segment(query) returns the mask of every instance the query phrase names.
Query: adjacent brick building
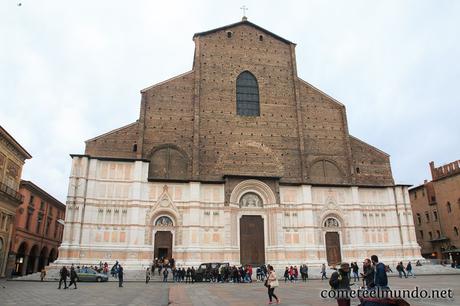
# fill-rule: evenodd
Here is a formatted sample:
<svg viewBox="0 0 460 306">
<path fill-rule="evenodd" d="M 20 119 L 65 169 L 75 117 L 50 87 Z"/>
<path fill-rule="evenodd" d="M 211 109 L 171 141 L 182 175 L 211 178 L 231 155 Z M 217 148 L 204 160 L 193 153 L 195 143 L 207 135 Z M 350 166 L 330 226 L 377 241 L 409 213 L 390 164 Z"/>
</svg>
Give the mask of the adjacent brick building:
<svg viewBox="0 0 460 306">
<path fill-rule="evenodd" d="M 23 199 L 22 195 L 18 192 L 22 170 L 24 164 L 26 159 L 30 159 L 31 155 L 0 125 L 0 277 L 6 277 L 6 269 L 15 259 L 8 256 L 11 242 L 12 241 L 16 210 L 21 203 Z"/>
<path fill-rule="evenodd" d="M 430 162 L 430 167 L 432 180 L 409 190 L 410 198 L 413 212 L 414 222 L 416 229 L 417 240 L 421 247 L 422 254 L 425 258 L 446 259 L 451 259 L 460 262 L 460 238 L 459 234 L 460 228 L 460 160 L 438 167 L 434 167 L 434 162 Z"/>
<path fill-rule="evenodd" d="M 141 106 L 138 121 L 86 141 L 85 154 L 73 154 L 63 243 L 60 249 L 59 263 L 96 263 L 100 260 L 120 259 L 129 267 L 139 267 L 152 261 L 154 257 L 173 257 L 181 264 L 196 264 L 207 261 L 225 261 L 234 264 L 244 263 L 284 265 L 289 263 L 332 264 L 342 260 L 358 260 L 376 253 L 388 262 L 420 257 L 419 247 L 416 243 L 407 186 L 395 185 L 391 170 L 389 155 L 349 134 L 345 106 L 300 78 L 297 73 L 294 43 L 243 19 L 243 21 L 194 35 L 195 48 L 192 70 L 168 80 L 141 90 Z"/>
<path fill-rule="evenodd" d="M 63 222 L 65 215 L 65 205 L 50 195 L 45 191 L 30 181 L 21 180 L 19 192 L 23 195 L 23 203 L 16 210 L 16 216 L 11 249 L 10 253 L 15 259 L 14 266 L 12 266 L 12 274 L 17 275 L 23 275 L 39 271 L 57 258 L 58 254 L 58 248 L 62 242 Z"/>
</svg>

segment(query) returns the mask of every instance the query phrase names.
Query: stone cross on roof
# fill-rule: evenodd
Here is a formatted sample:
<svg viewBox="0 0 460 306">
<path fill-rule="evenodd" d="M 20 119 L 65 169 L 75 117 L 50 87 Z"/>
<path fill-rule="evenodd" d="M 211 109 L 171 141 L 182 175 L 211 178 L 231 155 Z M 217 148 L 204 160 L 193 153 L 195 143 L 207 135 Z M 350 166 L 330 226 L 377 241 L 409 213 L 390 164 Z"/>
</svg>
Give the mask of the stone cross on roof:
<svg viewBox="0 0 460 306">
<path fill-rule="evenodd" d="M 243 12 L 243 15 L 242 20 L 245 21 L 247 20 L 246 13 L 246 11 L 249 9 L 244 5 L 240 8 Z"/>
</svg>

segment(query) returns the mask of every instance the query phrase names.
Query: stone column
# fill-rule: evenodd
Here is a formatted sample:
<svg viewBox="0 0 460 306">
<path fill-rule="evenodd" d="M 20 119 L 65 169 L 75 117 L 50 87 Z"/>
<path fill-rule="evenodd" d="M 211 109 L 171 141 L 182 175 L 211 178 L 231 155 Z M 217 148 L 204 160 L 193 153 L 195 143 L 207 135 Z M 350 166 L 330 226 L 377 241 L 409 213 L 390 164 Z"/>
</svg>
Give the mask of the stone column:
<svg viewBox="0 0 460 306">
<path fill-rule="evenodd" d="M 22 268 L 20 272 L 21 275 L 26 275 L 28 262 L 29 256 L 25 255 L 23 259 Z"/>
<path fill-rule="evenodd" d="M 33 267 L 33 273 L 37 272 L 39 263 L 40 256 L 36 256 L 35 259 Z"/>
</svg>

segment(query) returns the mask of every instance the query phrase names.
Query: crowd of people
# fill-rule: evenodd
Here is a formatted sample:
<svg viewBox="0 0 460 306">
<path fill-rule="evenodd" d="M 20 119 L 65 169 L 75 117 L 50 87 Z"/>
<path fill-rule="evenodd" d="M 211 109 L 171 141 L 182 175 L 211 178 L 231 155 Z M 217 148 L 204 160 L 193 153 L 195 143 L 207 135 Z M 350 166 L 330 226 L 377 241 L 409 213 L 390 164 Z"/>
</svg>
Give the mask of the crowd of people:
<svg viewBox="0 0 460 306">
<path fill-rule="evenodd" d="M 231 266 L 227 264 L 220 264 L 211 269 L 206 269 L 191 267 L 177 267 L 174 258 L 169 259 L 155 259 L 150 267 L 146 268 L 145 283 L 149 282 L 154 273 L 163 276 L 163 282 L 167 282 L 171 273 L 172 281 L 176 282 L 193 283 L 197 281 L 240 283 L 251 283 L 254 271 L 252 265 L 238 266 Z M 388 272 L 392 272 L 390 267 L 379 261 L 378 256 L 374 255 L 369 259 L 365 259 L 361 270 L 357 262 L 345 263 L 340 263 L 338 268 L 332 274 L 329 280 L 329 284 L 333 290 L 350 290 L 350 283 L 362 280 L 362 289 L 375 290 L 375 288 L 388 288 Z M 91 269 L 103 274 L 110 274 L 119 281 L 119 287 L 123 287 L 123 268 L 117 260 L 110 270 L 107 262 L 92 266 L 75 267 L 72 265 L 69 270 L 64 266 L 60 271 L 59 290 L 64 283 L 64 290 L 73 285 L 77 289 L 77 273 L 84 273 Z M 269 304 L 281 302 L 274 292 L 279 283 L 272 265 L 263 265 L 255 269 L 256 281 L 263 282 L 268 290 Z M 297 282 L 299 275 L 304 282 L 309 278 L 309 267 L 304 264 L 299 267 L 295 266 L 286 266 L 283 277 L 285 282 Z M 415 277 L 410 260 L 405 267 L 401 261 L 397 264 L 396 269 L 401 277 Z M 322 263 L 320 275 L 322 280 L 328 279 L 326 265 Z M 350 305 L 350 300 L 338 298 L 337 302 L 339 306 Z M 420 266 L 421 262 L 417 261 L 416 266 Z M 67 278 L 70 278 L 70 282 L 67 286 Z"/>
</svg>

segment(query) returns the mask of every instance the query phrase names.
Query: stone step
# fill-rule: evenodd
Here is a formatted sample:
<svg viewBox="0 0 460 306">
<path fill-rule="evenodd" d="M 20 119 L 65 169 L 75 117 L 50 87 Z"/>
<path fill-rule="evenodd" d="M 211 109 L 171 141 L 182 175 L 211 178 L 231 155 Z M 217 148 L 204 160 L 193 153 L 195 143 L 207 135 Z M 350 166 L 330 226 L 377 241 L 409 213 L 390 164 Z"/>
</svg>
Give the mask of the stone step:
<svg viewBox="0 0 460 306">
<path fill-rule="evenodd" d="M 415 275 L 429 275 L 452 274 L 460 274 L 460 269 L 454 269 L 449 266 L 437 265 L 425 265 L 418 267 L 414 266 L 413 271 Z M 124 270 L 124 281 L 145 281 L 145 270 Z M 60 267 L 47 267 L 47 274 L 45 280 L 50 281 L 54 281 L 59 280 L 59 271 Z M 40 281 L 40 273 L 38 272 L 29 275 L 17 277 L 12 280 L 33 281 Z M 317 267 L 313 267 L 309 269 L 309 279 L 321 279 L 321 270 Z M 163 279 L 163 275 L 158 275 L 158 270 L 156 270 L 151 276 L 151 282 L 161 282 Z M 283 277 L 284 269 L 276 268 L 277 275 L 281 280 Z M 388 276 L 393 277 L 398 276 L 398 272 L 392 266 L 393 272 L 388 274 Z M 173 278 L 171 270 L 169 270 L 168 281 L 172 281 Z M 118 278 L 112 277 L 109 272 L 109 281 L 117 281 Z M 327 276 L 329 276 L 336 270 L 327 269 Z M 253 269 L 253 279 L 256 279 L 256 269 Z"/>
</svg>

